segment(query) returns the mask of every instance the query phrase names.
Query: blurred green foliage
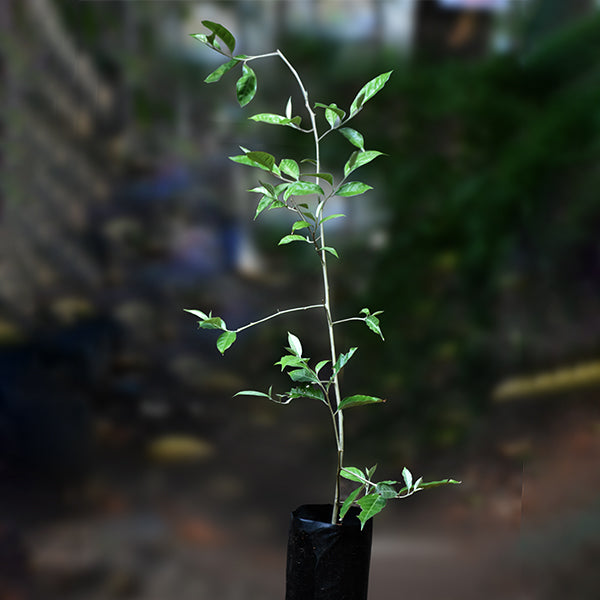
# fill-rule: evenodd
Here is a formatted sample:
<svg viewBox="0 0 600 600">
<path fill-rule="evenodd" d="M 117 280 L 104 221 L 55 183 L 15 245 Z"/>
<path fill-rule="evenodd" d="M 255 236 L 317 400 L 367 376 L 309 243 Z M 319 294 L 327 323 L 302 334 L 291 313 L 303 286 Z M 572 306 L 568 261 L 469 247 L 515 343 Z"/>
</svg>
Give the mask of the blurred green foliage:
<svg viewBox="0 0 600 600">
<path fill-rule="evenodd" d="M 401 400 L 393 403 L 408 420 L 416 441 L 439 447 L 459 441 L 474 423 L 475 417 L 488 407 L 491 388 L 503 374 L 542 365 L 548 358 L 529 345 L 529 337 L 545 325 L 539 317 L 548 307 L 569 317 L 582 294 L 598 292 L 599 258 L 596 238 L 600 227 L 600 169 L 600 18 L 584 20 L 542 41 L 529 53 L 495 56 L 478 63 L 413 63 L 395 74 L 379 105 L 382 123 L 372 125 L 372 137 L 383 131 L 385 136 L 370 143 L 390 153 L 394 166 L 385 168 L 386 203 L 390 211 L 389 242 L 381 254 L 369 284 L 365 305 L 384 310 L 383 325 L 387 340 L 384 351 L 373 349 L 370 376 L 380 371 L 387 387 L 381 393 Z M 388 415 L 376 427 L 399 427 Z M 574 350 L 567 345 L 556 353 L 566 356 Z M 571 315 L 576 325 L 586 327 L 576 313 Z"/>
</svg>

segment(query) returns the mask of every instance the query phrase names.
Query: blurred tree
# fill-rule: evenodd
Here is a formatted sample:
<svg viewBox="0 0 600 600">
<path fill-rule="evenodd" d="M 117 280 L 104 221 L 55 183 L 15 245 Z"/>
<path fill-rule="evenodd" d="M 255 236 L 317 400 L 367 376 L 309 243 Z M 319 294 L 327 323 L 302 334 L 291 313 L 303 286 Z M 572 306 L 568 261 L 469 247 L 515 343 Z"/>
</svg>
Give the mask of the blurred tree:
<svg viewBox="0 0 600 600">
<path fill-rule="evenodd" d="M 494 57 L 480 63 L 420 63 L 397 73 L 391 81 L 390 105 L 381 112 L 388 128 L 373 126 L 373 132 L 386 131 L 387 140 L 371 140 L 378 148 L 386 144 L 398 167 L 386 171 L 389 210 L 388 243 L 372 276 L 366 305 L 385 310 L 383 325 L 388 337 L 384 357 L 374 348 L 374 369 L 381 372 L 388 388 L 380 393 L 401 399 L 387 408 L 385 421 L 376 425 L 430 444 L 443 445 L 458 441 L 488 403 L 491 387 L 503 373 L 537 367 L 596 349 L 590 313 L 584 310 L 597 299 L 600 268 L 597 241 L 600 219 L 597 197 L 600 181 L 599 63 L 600 17 L 581 21 L 541 42 L 534 51 L 521 55 Z M 398 431 L 398 420 L 390 419 L 390 409 L 406 418 L 405 432 Z"/>
</svg>

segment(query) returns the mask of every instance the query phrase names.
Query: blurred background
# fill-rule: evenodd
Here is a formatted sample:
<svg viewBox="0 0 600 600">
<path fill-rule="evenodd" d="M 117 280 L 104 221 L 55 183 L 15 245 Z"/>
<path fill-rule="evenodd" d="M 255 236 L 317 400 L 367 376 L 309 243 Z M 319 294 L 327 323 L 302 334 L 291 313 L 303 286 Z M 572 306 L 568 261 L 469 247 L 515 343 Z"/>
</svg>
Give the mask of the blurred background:
<svg viewBox="0 0 600 600">
<path fill-rule="evenodd" d="M 240 145 L 298 159 L 311 154 L 302 135 L 248 122 L 249 114 L 282 111 L 289 96 L 301 107 L 293 79 L 274 58 L 255 63 L 260 91 L 248 111 L 237 106 L 233 74 L 210 86 L 202 81 L 221 62 L 188 34 L 202 31 L 201 19 L 221 22 L 236 35 L 238 53 L 255 54 L 281 48 L 302 75 L 315 101 L 348 106 L 364 82 L 393 68 L 392 79 L 352 124 L 365 135 L 367 147 L 388 153 L 360 173 L 375 190 L 335 206 L 348 217 L 335 222 L 330 237 L 343 259 L 331 262 L 336 318 L 355 315 L 363 306 L 382 311 L 385 342 L 353 323 L 341 332 L 341 346 L 361 348 L 344 374 L 343 388 L 389 398 L 385 406 L 348 414 L 348 464 L 379 465 L 381 477 L 396 479 L 404 465 L 427 480 L 450 476 L 463 480 L 462 486 L 432 491 L 391 507 L 376 519 L 370 598 L 377 600 L 404 593 L 426 600 L 597 598 L 600 520 L 600 244 L 600 5 L 594 0 L 333 0 L 112 1 L 4 0 L 0 13 L 0 599 L 218 598 L 223 600 L 283 598 L 288 514 L 302 502 L 331 502 L 335 456 L 328 418 L 320 407 L 301 401 L 285 407 L 232 395 L 240 389 L 264 389 L 281 381 L 274 364 L 290 330 L 299 334 L 314 357 L 327 355 L 319 314 L 283 317 L 242 335 L 223 359 L 185 307 L 212 310 L 234 328 L 283 308 L 321 301 L 318 272 L 304 248 L 274 247 L 290 223 L 270 213 L 253 222 L 255 173 L 227 160 Z M 349 151 L 341 136 L 326 143 L 322 160 L 332 170 L 340 169 Z"/>
</svg>

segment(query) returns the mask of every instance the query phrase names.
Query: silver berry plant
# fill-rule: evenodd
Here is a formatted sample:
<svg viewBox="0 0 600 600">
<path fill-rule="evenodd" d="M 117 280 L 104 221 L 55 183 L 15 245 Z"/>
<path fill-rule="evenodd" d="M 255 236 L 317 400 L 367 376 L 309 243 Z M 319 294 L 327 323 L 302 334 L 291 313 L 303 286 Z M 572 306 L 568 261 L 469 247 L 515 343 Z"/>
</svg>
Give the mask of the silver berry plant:
<svg viewBox="0 0 600 600">
<path fill-rule="evenodd" d="M 276 364 L 288 375 L 292 383 L 288 391 L 277 395 L 271 388 L 266 392 L 250 390 L 239 391 L 237 395 L 256 396 L 284 405 L 298 399 L 314 400 L 322 403 L 330 414 L 337 451 L 337 462 L 331 523 L 339 523 L 353 504 L 358 505 L 361 526 L 384 508 L 389 500 L 404 498 L 424 489 L 458 482 L 452 479 L 424 482 L 422 478 L 415 479 L 407 468 L 402 469 L 402 481 L 386 480 L 377 482 L 373 480 L 376 466 L 365 469 L 344 465 L 345 438 L 344 433 L 344 414 L 349 408 L 385 402 L 382 398 L 361 394 L 343 396 L 338 376 L 357 351 L 356 346 L 338 354 L 335 332 L 339 325 L 351 321 L 361 321 L 383 340 L 379 318 L 380 312 L 363 308 L 357 316 L 336 320 L 333 315 L 328 261 L 329 257 L 339 258 L 338 251 L 326 243 L 327 222 L 345 215 L 324 213 L 329 200 L 336 196 L 345 198 L 360 195 L 373 188 L 368 184 L 348 178 L 358 169 L 382 155 L 379 151 L 366 149 L 363 135 L 347 125 L 384 86 L 390 77 L 391 71 L 378 75 L 360 89 L 347 112 L 335 104 L 311 103 L 308 92 L 298 72 L 280 50 L 255 56 L 234 54 L 236 39 L 223 25 L 210 21 L 201 21 L 209 32 L 192 34 L 194 38 L 226 58 L 226 62 L 205 78 L 206 83 L 217 82 L 228 72 L 240 66 L 242 72 L 236 83 L 237 100 L 242 108 L 251 102 L 257 90 L 257 77 L 250 65 L 253 61 L 274 58 L 282 60 L 299 87 L 310 123 L 303 128 L 301 116 L 295 115 L 291 96 L 287 101 L 283 114 L 261 113 L 250 117 L 253 121 L 292 128 L 302 134 L 312 136 L 315 154 L 298 161 L 292 158 L 276 159 L 271 153 L 241 148 L 242 154 L 230 157 L 234 162 L 263 171 L 268 176 L 249 191 L 259 195 L 255 219 L 265 210 L 281 209 L 293 213 L 291 231 L 280 239 L 279 244 L 301 243 L 312 247 L 322 275 L 322 299 L 319 303 L 276 311 L 269 316 L 231 330 L 221 318 L 197 309 L 185 309 L 199 319 L 199 328 L 222 331 L 215 344 L 222 355 L 235 341 L 240 332 L 287 313 L 310 310 L 324 311 L 330 357 L 313 364 L 304 356 L 302 344 L 297 335 L 288 332 L 286 352 Z M 336 176 L 322 169 L 320 156 L 322 141 L 333 132 L 339 133 L 354 147 L 343 167 L 343 175 Z M 359 485 L 343 501 L 340 492 L 341 477 Z"/>
</svg>

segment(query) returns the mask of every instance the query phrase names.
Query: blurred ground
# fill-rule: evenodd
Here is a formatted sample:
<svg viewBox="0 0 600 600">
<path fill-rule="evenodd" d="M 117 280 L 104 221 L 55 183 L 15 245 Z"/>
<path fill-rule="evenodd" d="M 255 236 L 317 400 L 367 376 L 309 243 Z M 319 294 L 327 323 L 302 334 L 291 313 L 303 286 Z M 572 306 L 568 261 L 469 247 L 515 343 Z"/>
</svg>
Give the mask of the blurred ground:
<svg viewBox="0 0 600 600">
<path fill-rule="evenodd" d="M 314 414 L 298 409 L 288 423 L 264 405 L 238 406 L 221 413 L 222 404 L 235 401 L 216 394 L 202 422 L 212 424 L 206 437 L 195 436 L 192 461 L 155 462 L 142 451 L 145 440 L 132 441 L 124 431 L 102 431 L 94 474 L 57 494 L 35 482 L 2 487 L 2 509 L 13 518 L 3 522 L 2 541 L 3 564 L 22 565 L 2 571 L 5 585 L 3 598 L 86 599 L 121 597 L 145 599 L 182 598 L 267 599 L 283 597 L 288 513 L 299 503 L 327 500 L 328 464 L 323 464 L 322 449 L 311 449 L 306 440 Z M 593 598 L 597 590 L 595 564 L 598 554 L 600 472 L 600 411 L 594 398 L 564 397 L 502 408 L 487 424 L 471 448 L 462 455 L 448 456 L 427 470 L 443 469 L 464 481 L 461 487 L 431 491 L 387 509 L 375 522 L 370 599 L 375 600 L 402 593 L 422 599 L 553 599 L 564 589 L 574 598 Z M 543 402 L 550 402 L 539 421 L 524 429 L 524 412 L 540 412 Z"/>
</svg>

